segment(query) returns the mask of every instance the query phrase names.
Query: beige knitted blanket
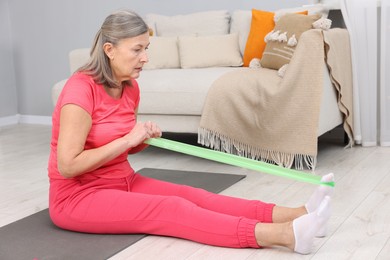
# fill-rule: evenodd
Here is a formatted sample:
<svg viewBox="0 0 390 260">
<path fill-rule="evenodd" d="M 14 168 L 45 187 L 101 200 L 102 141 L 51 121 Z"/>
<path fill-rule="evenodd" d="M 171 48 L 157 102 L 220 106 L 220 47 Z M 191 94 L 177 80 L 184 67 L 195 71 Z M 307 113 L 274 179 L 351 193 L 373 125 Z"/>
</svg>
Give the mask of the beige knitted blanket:
<svg viewBox="0 0 390 260">
<path fill-rule="evenodd" d="M 338 106 L 344 117 L 343 127 L 349 138 L 349 142 L 348 146 L 352 146 L 354 144 L 353 125 L 353 103 L 352 80 L 352 66 L 349 36 L 347 29 L 339 29 L 336 28 L 324 33 L 325 55 L 326 62 L 330 73 L 330 77 L 334 87 L 336 88 L 338 102 Z"/>
<path fill-rule="evenodd" d="M 324 58 L 324 34 L 332 34 L 326 37 L 329 43 L 334 39 L 332 31 L 311 30 L 302 34 L 294 55 L 283 78 L 279 77 L 275 70 L 265 69 L 242 69 L 225 74 L 215 81 L 209 90 L 203 110 L 198 135 L 198 142 L 203 145 L 221 151 L 273 163 L 290 168 L 294 162 L 297 169 L 302 169 L 305 165 L 310 169 L 314 169 L 316 163 L 319 114 L 322 91 Z M 337 59 L 333 63 L 341 63 L 351 67 L 344 55 L 340 59 L 331 54 L 327 59 Z M 350 118 L 353 103 L 344 106 Z M 346 86 L 345 95 L 351 95 L 352 86 Z M 342 84 L 351 84 L 351 79 L 343 79 Z M 350 49 L 342 51 L 348 53 Z M 343 41 L 349 40 L 344 37 Z M 328 46 L 328 50 L 333 48 Z"/>
</svg>

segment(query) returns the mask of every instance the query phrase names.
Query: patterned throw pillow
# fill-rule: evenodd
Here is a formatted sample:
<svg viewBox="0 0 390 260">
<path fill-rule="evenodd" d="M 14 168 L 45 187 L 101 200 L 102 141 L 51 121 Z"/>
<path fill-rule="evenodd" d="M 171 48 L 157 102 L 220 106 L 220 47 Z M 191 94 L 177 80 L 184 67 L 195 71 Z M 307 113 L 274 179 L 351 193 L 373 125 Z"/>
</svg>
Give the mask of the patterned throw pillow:
<svg viewBox="0 0 390 260">
<path fill-rule="evenodd" d="M 267 34 L 274 29 L 275 25 L 275 15 L 278 14 L 278 17 L 285 13 L 290 12 L 289 10 L 279 11 L 275 13 L 261 10 L 252 9 L 252 14 L 249 33 L 247 37 L 246 43 L 243 55 L 244 66 L 249 66 L 250 62 L 255 58 L 260 59 L 266 46 L 264 39 Z M 309 11 L 305 10 L 300 10 L 296 13 L 307 15 Z"/>
<path fill-rule="evenodd" d="M 321 18 L 321 14 L 309 15 L 305 15 L 294 13 L 290 13 L 284 15 L 277 21 L 273 30 L 265 36 L 266 46 L 262 58 L 260 62 L 262 67 L 272 69 L 279 70 L 284 65 L 289 63 L 293 55 L 301 34 L 306 31 L 313 28 L 312 24 L 316 21 Z"/>
</svg>

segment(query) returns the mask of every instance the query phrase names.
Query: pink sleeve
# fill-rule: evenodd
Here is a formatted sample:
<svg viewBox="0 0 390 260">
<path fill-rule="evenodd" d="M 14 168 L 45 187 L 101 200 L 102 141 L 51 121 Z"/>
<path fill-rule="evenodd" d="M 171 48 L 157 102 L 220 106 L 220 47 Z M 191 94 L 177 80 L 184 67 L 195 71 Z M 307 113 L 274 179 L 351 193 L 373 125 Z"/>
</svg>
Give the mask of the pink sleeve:
<svg viewBox="0 0 390 260">
<path fill-rule="evenodd" d="M 92 85 L 95 84 L 92 79 L 92 78 L 86 75 L 80 74 L 82 73 L 77 73 L 72 76 L 67 82 L 64 87 L 62 95 L 62 99 L 60 101 L 60 108 L 67 104 L 74 104 L 79 106 L 85 110 L 91 115 L 93 110 L 93 103 L 94 97 L 93 89 Z"/>
</svg>

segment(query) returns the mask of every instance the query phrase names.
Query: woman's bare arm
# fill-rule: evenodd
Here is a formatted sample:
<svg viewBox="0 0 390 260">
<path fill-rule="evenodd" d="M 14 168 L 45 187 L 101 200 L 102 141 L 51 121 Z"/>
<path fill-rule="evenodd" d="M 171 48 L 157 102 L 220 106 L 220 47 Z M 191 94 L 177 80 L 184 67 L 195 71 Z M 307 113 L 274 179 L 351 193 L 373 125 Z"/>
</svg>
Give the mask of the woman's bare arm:
<svg viewBox="0 0 390 260">
<path fill-rule="evenodd" d="M 107 162 L 113 159 L 131 147 L 128 141 L 123 138 L 116 139 L 112 142 L 98 148 L 89 150 L 84 150 L 85 143 L 92 124 L 91 116 L 81 107 L 73 104 L 67 104 L 61 109 L 60 122 L 60 130 L 58 140 L 57 154 L 58 158 L 58 171 L 65 177 L 70 178 L 98 168 Z"/>
<path fill-rule="evenodd" d="M 68 178 L 77 176 L 96 169 L 118 156 L 129 149 L 138 145 L 150 136 L 145 128 L 142 123 L 137 125 L 130 133 L 107 144 L 98 148 L 88 150 L 84 150 L 85 143 L 92 124 L 92 120 L 89 114 L 82 108 L 73 104 L 67 104 L 61 109 L 60 118 L 60 126 L 57 151 L 58 157 L 58 168 L 61 175 Z"/>
</svg>

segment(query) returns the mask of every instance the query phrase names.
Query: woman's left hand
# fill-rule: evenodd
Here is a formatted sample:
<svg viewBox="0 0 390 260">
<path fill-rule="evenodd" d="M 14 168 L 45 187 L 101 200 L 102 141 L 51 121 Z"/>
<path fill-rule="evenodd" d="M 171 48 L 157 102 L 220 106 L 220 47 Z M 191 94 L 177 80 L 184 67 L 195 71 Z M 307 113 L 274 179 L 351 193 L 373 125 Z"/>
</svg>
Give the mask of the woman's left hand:
<svg viewBox="0 0 390 260">
<path fill-rule="evenodd" d="M 149 136 L 149 138 L 152 138 L 161 137 L 162 133 L 161 130 L 156 123 L 149 121 L 148 121 L 144 123 L 144 126 Z"/>
</svg>

